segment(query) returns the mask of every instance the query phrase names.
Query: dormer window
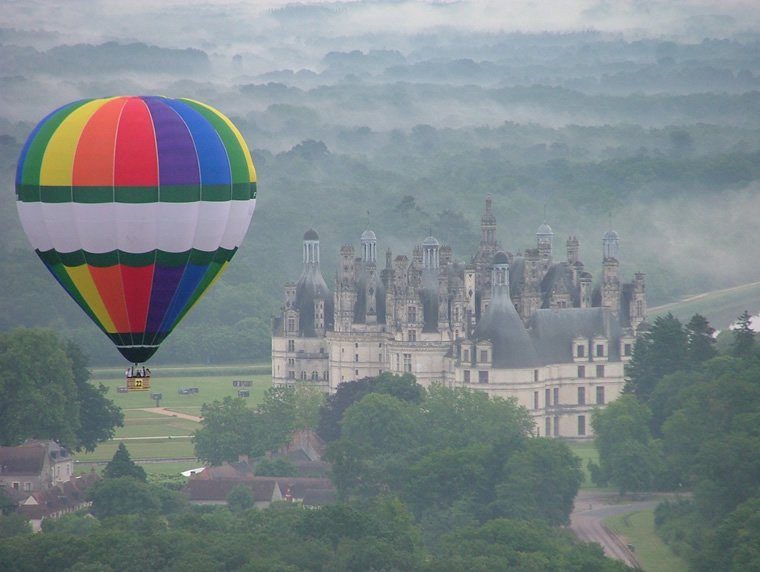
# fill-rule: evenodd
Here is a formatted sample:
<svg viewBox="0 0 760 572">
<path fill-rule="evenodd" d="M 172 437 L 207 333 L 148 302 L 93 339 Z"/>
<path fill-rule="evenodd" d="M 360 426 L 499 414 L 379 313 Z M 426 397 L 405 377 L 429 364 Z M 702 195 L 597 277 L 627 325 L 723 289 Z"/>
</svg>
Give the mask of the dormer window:
<svg viewBox="0 0 760 572">
<path fill-rule="evenodd" d="M 604 344 L 596 344 L 596 357 L 605 357 Z"/>
<path fill-rule="evenodd" d="M 488 362 L 488 351 L 486 350 L 481 350 L 480 353 L 480 362 Z"/>
<path fill-rule="evenodd" d="M 577 345 L 576 348 L 576 357 L 581 358 L 585 357 L 585 346 L 581 345 Z"/>
</svg>

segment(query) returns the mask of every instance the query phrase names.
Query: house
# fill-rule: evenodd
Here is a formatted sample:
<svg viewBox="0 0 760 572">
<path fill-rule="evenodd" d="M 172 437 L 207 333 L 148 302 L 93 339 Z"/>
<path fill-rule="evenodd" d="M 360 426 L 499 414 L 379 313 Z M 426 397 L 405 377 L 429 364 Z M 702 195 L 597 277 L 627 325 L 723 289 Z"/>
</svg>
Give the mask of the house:
<svg viewBox="0 0 760 572">
<path fill-rule="evenodd" d="M 28 440 L 21 445 L 14 447 L 0 447 L 0 488 L 9 491 L 20 491 L 24 493 L 43 491 L 55 485 L 69 481 L 73 473 L 73 459 L 66 448 L 53 441 L 47 440 Z"/>
</svg>

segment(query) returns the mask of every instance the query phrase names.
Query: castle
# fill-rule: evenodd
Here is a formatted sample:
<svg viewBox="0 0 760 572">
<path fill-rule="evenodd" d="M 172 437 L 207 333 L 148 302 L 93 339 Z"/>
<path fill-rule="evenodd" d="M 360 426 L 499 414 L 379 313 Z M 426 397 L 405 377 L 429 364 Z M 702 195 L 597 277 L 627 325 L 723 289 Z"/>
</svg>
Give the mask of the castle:
<svg viewBox="0 0 760 572">
<path fill-rule="evenodd" d="M 591 437 L 590 416 L 593 409 L 618 398 L 624 384 L 624 364 L 630 360 L 637 328 L 646 318 L 645 275 L 637 271 L 631 283 L 622 283 L 618 258 L 619 236 L 610 229 L 602 239 L 602 277 L 596 286 L 580 259 L 580 242 L 572 235 L 566 242 L 566 260 L 554 260 L 554 231 L 544 222 L 536 231 L 536 248 L 512 255 L 496 239 L 497 224 L 490 195 L 485 201 L 479 248 L 467 265 L 453 259 L 452 249 L 430 236 L 414 248 L 411 258 L 386 251 L 384 268 L 378 269 L 376 233 L 368 229 L 361 234 L 359 257 L 351 244 L 342 246 L 333 293 L 320 272 L 319 235 L 311 228 L 303 236 L 303 271 L 297 283 L 287 283 L 281 315 L 273 319 L 272 358 L 273 385 L 290 385 L 301 379 L 332 393 L 341 382 L 375 376 L 385 371 L 397 374 L 412 373 L 424 387 L 434 382 L 484 391 L 493 396 L 514 397 L 534 415 L 537 435 L 582 439 Z"/>
</svg>

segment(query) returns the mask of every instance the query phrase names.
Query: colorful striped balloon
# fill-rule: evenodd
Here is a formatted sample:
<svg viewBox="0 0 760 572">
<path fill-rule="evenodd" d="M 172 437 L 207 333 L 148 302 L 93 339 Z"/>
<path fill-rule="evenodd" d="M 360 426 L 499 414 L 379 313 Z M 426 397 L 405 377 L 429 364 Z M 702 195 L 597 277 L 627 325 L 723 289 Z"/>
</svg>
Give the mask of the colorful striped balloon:
<svg viewBox="0 0 760 572">
<path fill-rule="evenodd" d="M 17 206 L 22 225 L 33 247 L 55 278 L 115 344 L 126 360 L 144 363 L 225 268 L 243 240 L 255 209 L 256 174 L 249 150 L 239 131 L 226 116 L 209 106 L 193 100 L 142 96 L 82 100 L 63 106 L 44 118 L 33 130 L 21 152 L 16 175 Z"/>
</svg>

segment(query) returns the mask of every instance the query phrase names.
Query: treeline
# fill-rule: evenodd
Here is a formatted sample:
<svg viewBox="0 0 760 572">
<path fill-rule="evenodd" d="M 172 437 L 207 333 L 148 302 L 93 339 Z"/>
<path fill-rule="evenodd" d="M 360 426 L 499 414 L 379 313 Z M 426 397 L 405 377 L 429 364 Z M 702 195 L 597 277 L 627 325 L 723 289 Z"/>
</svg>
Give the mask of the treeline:
<svg viewBox="0 0 760 572">
<path fill-rule="evenodd" d="M 91 489 L 89 516 L 82 513 L 44 522 L 42 534 L 34 535 L 13 515 L 0 516 L 0 569 L 16 572 L 38 569 L 65 570 L 129 570 L 362 571 L 558 570 L 576 572 L 623 571 L 624 564 L 605 558 L 599 545 L 579 542 L 570 531 L 558 527 L 566 522 L 581 479 L 579 461 L 561 441 L 529 437 L 533 422 L 525 409 L 508 400 L 490 399 L 484 393 L 435 387 L 425 391 L 411 375 L 400 377 L 386 375 L 344 384 L 323 403 L 293 389 L 271 390 L 257 411 L 248 410 L 241 399 L 230 399 L 205 406 L 203 426 L 194 437 L 199 454 L 216 462 L 245 453 L 261 458 L 267 448 L 278 447 L 288 429 L 314 425 L 328 441 L 328 457 L 334 460 L 333 477 L 342 501 L 311 511 L 289 502 L 274 503 L 265 510 L 253 508 L 249 489 L 232 489 L 227 507 L 189 506 L 174 482 L 147 483 L 144 471 L 133 463 L 123 443 L 103 473 L 105 478 Z"/>
<path fill-rule="evenodd" d="M 638 339 L 629 371 L 628 393 L 595 415 L 592 419 L 601 466 L 592 466 L 592 476 L 598 484 L 613 484 L 622 491 L 651 490 L 691 491 L 691 498 L 660 504 L 655 513 L 657 531 L 676 553 L 685 558 L 693 570 L 755 570 L 760 562 L 756 549 L 760 543 L 760 522 L 757 517 L 760 504 L 760 350 L 750 327 L 750 317 L 746 312 L 739 318 L 729 355 L 716 355 L 712 327 L 698 314 L 684 326 L 671 315 L 656 318 L 651 330 Z"/>
</svg>

